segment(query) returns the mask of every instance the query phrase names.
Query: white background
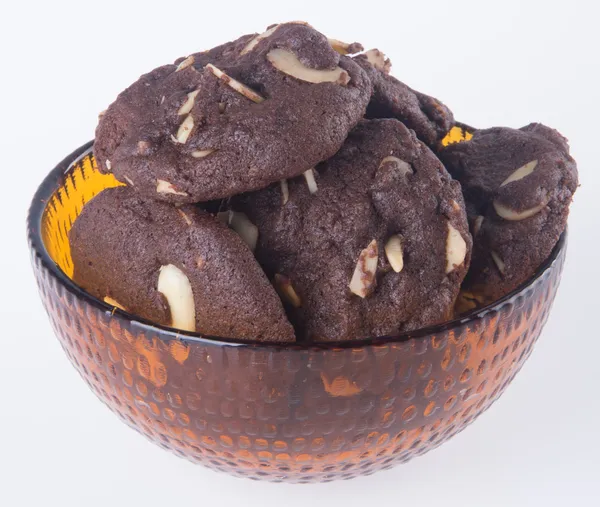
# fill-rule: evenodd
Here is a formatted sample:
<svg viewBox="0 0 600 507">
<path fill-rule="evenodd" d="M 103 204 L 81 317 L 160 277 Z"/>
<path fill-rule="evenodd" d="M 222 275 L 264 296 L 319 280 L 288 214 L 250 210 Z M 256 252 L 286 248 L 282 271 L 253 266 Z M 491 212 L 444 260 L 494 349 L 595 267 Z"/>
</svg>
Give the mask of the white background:
<svg viewBox="0 0 600 507">
<path fill-rule="evenodd" d="M 2 172 L 0 258 L 0 506 L 203 505 L 233 506 L 370 505 L 374 504 L 462 506 L 600 505 L 600 403 L 600 313 L 598 309 L 600 188 L 600 127 L 600 43 L 597 1 L 400 1 L 216 1 L 207 5 L 201 1 L 56 1 L 0 3 L 0 168 Z M 69 152 L 93 137 L 97 116 L 126 85 L 151 68 L 280 21 L 304 19 L 332 37 L 385 50 L 394 63 L 393 73 L 411 86 L 441 98 L 461 121 L 480 127 L 499 125 L 519 127 L 536 120 L 560 129 L 569 139 L 580 169 L 581 185 L 572 208 L 568 261 L 554 310 L 533 356 L 501 400 L 466 431 L 432 453 L 393 470 L 346 482 L 309 486 L 270 484 L 230 478 L 188 463 L 155 447 L 119 422 L 89 391 L 66 359 L 53 335 L 35 291 L 25 240 L 25 213 L 35 188 L 49 170 Z"/>
</svg>

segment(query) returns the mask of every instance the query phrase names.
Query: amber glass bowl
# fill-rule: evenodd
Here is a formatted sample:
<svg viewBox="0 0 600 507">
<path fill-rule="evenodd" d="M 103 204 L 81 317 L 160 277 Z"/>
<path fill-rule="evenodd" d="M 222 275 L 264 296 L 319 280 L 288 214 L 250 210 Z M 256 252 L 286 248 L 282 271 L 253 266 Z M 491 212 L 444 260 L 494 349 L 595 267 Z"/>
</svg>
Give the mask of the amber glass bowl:
<svg viewBox="0 0 600 507">
<path fill-rule="evenodd" d="M 446 324 L 403 335 L 342 344 L 278 346 L 243 343 L 179 332 L 144 321 L 93 298 L 71 281 L 72 269 L 67 233 L 83 206 L 101 190 L 119 183 L 97 171 L 89 143 L 71 154 L 49 174 L 34 197 L 28 223 L 32 263 L 43 304 L 66 355 L 95 394 L 127 424 L 162 447 L 192 461 L 237 476 L 275 481 L 311 482 L 353 478 L 405 462 L 440 445 L 474 421 L 503 393 L 531 352 L 546 321 L 559 283 L 566 249 L 565 234 L 541 270 L 521 288 L 495 304 Z"/>
</svg>

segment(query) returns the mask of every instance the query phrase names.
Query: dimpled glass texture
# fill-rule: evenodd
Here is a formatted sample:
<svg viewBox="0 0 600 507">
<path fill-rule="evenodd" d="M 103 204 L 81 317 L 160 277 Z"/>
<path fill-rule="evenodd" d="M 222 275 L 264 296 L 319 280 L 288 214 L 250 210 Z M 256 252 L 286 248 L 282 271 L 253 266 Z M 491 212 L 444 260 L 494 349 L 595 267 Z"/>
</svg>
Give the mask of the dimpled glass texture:
<svg viewBox="0 0 600 507">
<path fill-rule="evenodd" d="M 434 449 L 470 424 L 502 394 L 527 359 L 545 323 L 558 286 L 566 249 L 564 234 L 551 257 L 528 284 L 497 303 L 450 323 L 401 336 L 345 344 L 277 346 L 238 343 L 170 330 L 139 319 L 91 297 L 69 280 L 73 270 L 67 237 L 69 229 L 86 202 L 104 188 L 119 185 L 113 177 L 98 173 L 89 142 L 58 165 L 40 186 L 32 204 L 28 225 L 32 263 L 40 294 L 54 330 L 67 357 L 94 393 L 125 423 L 161 447 L 191 461 L 234 475 L 253 479 L 307 483 L 347 479 L 393 467 Z"/>
</svg>

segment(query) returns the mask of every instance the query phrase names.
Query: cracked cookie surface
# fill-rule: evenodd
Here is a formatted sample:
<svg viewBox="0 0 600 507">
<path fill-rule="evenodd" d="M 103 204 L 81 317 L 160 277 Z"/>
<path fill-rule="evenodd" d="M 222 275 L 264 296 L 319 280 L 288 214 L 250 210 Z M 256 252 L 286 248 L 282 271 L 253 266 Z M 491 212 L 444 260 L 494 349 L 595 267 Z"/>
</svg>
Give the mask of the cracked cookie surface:
<svg viewBox="0 0 600 507">
<path fill-rule="evenodd" d="M 253 256 L 252 252 L 239 236 L 210 215 L 193 206 L 174 207 L 166 203 L 141 199 L 132 188 L 120 187 L 103 191 L 86 205 L 70 232 L 70 244 L 75 270 L 73 280 L 93 295 L 112 305 L 163 325 L 211 336 L 268 342 L 293 342 L 295 336 L 277 294 Z"/>
<path fill-rule="evenodd" d="M 234 198 L 231 204 L 234 209 L 244 212 L 258 228 L 257 258 L 279 291 L 300 339 L 315 341 L 340 341 L 387 335 L 419 328 L 440 322 L 451 316 L 453 305 L 469 263 L 471 242 L 462 195 L 458 183 L 453 181 L 437 157 L 401 123 L 395 120 L 363 120 L 350 134 L 342 149 L 332 158 L 304 176 L 273 185 L 263 190 Z"/>
<path fill-rule="evenodd" d="M 336 153 L 351 130 L 364 115 L 371 92 L 371 84 L 364 70 L 350 58 L 337 52 L 327 38 L 306 24 L 288 23 L 274 26 L 261 35 L 247 35 L 206 52 L 194 54 L 146 74 L 123 92 L 101 117 L 96 133 L 94 152 L 101 171 L 111 172 L 121 181 L 135 187 L 138 192 L 148 197 L 181 204 L 218 199 L 261 188 L 280 179 L 296 176 Z"/>
</svg>

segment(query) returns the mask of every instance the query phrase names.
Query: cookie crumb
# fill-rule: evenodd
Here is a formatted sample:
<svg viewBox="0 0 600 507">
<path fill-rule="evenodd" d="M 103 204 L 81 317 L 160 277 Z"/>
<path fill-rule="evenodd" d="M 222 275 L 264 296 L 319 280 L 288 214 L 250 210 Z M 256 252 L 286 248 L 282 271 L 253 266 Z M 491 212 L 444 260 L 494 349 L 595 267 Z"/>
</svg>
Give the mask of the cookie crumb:
<svg viewBox="0 0 600 507">
<path fill-rule="evenodd" d="M 178 115 L 180 116 L 189 114 L 193 108 L 195 101 L 195 99 L 199 92 L 199 90 L 195 90 L 187 94 L 187 99 L 178 111 Z"/>
</svg>

